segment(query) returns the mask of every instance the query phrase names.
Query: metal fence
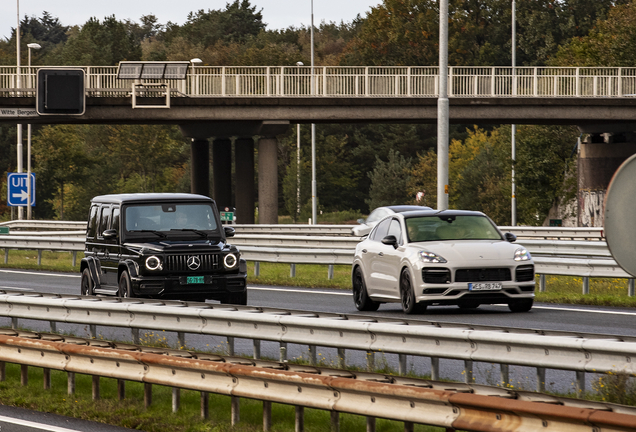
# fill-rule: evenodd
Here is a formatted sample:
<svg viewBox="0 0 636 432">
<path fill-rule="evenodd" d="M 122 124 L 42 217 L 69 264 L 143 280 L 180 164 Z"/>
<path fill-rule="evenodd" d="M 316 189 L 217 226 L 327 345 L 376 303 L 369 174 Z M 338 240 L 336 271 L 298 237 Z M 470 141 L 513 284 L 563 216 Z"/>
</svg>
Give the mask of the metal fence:
<svg viewBox="0 0 636 432">
<path fill-rule="evenodd" d="M 438 97 L 439 73 L 437 66 L 391 67 L 387 66 L 365 67 L 317 66 L 313 68 L 305 66 L 247 66 L 243 67 L 213 66 L 192 66 L 185 80 L 139 80 L 135 83 L 167 83 L 172 90 L 172 96 L 209 97 L 241 96 L 246 97 L 295 97 L 299 96 L 334 97 Z M 451 67 L 449 68 L 448 93 L 450 97 L 631 97 L 636 95 L 636 68 L 608 67 L 481 67 L 475 66 Z M 87 95 L 96 97 L 129 96 L 132 91 L 131 80 L 117 80 L 117 66 L 81 66 L 87 73 L 86 85 Z M 15 66 L 0 67 L 0 94 L 19 97 L 33 97 L 35 93 L 35 75 L 39 66 L 21 68 L 22 89 L 17 89 L 17 70 Z"/>
<path fill-rule="evenodd" d="M 68 394 L 75 393 L 75 373 L 92 375 L 92 399 L 100 399 L 100 377 L 117 379 L 117 397 L 122 402 L 125 398 L 125 381 L 144 382 L 144 403 L 147 408 L 152 404 L 152 385 L 172 386 L 172 411 L 180 410 L 180 389 L 201 391 L 201 418 L 207 418 L 209 409 L 208 393 L 231 396 L 231 423 L 234 427 L 240 420 L 240 397 L 263 401 L 263 431 L 270 431 L 272 427 L 272 402 L 295 406 L 295 431 L 304 431 L 304 407 L 330 411 L 330 431 L 340 431 L 340 412 L 367 416 L 367 431 L 375 432 L 375 418 L 384 418 L 404 422 L 404 431 L 413 431 L 415 423 L 444 427 L 448 430 L 489 431 L 561 431 L 586 426 L 601 430 L 632 430 L 636 420 L 636 409 L 614 404 L 575 400 L 501 388 L 424 380 L 371 373 L 354 373 L 347 371 L 229 357 L 186 351 L 151 348 L 48 334 L 2 331 L 0 335 L 0 373 L 5 377 L 5 362 L 21 364 L 21 385 L 28 385 L 28 366 L 42 367 L 44 371 L 44 389 L 51 389 L 51 369 L 68 372 Z"/>
</svg>

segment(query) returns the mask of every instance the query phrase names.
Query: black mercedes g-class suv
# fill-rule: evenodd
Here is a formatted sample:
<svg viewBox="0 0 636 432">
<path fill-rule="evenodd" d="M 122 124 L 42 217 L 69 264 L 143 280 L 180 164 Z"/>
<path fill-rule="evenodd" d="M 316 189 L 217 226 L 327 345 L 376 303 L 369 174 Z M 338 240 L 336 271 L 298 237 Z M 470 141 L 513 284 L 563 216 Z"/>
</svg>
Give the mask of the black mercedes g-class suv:
<svg viewBox="0 0 636 432">
<path fill-rule="evenodd" d="M 246 279 L 247 275 L 246 263 L 235 246 L 228 244 L 226 239 L 234 235 L 233 227 L 221 225 L 218 209 L 213 199 L 200 195 L 177 193 L 146 193 L 142 194 L 123 194 L 96 196 L 91 201 L 85 246 L 85 257 L 81 262 L 81 295 L 110 295 L 124 297 L 140 297 L 199 301 L 212 299 L 227 303 L 245 305 L 247 301 Z"/>
</svg>

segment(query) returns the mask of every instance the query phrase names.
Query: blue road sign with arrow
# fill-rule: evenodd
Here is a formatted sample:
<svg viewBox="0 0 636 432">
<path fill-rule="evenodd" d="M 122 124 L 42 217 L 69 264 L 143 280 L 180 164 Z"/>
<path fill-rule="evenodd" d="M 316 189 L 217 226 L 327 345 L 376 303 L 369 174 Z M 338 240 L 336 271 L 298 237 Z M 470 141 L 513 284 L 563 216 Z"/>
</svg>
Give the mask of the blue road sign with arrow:
<svg viewBox="0 0 636 432">
<path fill-rule="evenodd" d="M 8 180 L 7 183 L 8 184 L 7 191 L 7 202 L 8 206 L 27 206 L 28 196 L 28 192 L 27 173 L 7 173 Z M 35 206 L 35 173 L 31 173 L 31 206 Z"/>
</svg>

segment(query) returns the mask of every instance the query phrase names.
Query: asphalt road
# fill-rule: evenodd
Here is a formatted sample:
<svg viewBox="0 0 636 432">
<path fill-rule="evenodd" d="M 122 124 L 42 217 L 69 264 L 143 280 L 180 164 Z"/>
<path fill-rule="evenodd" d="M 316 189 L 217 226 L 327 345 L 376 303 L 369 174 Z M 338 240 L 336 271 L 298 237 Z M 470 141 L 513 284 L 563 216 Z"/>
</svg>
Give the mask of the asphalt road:
<svg viewBox="0 0 636 432">
<path fill-rule="evenodd" d="M 618 336 L 636 336 L 636 311 L 631 309 L 543 304 L 537 304 L 528 313 L 511 313 L 506 306 L 483 306 L 475 310 L 461 310 L 454 306 L 429 307 L 423 315 L 407 317 L 429 321 L 498 326 L 508 328 L 527 328 L 560 331 L 606 334 Z M 359 314 L 354 306 L 350 292 L 340 290 L 261 286 L 249 286 L 248 305 L 334 313 Z M 30 291 L 70 294 L 79 294 L 80 274 L 42 272 L 23 270 L 0 269 L 0 289 L 6 288 Z M 566 391 L 573 389 L 574 372 L 547 370 L 546 385 L 549 390 Z M 511 382 L 515 387 L 534 391 L 536 373 L 535 369 L 523 367 L 510 367 Z M 211 349 L 222 350 L 226 346 L 224 338 L 208 336 L 188 335 L 186 343 L 188 348 L 206 350 Z M 493 385 L 499 382 L 499 365 L 475 363 L 475 382 Z M 440 377 L 463 381 L 463 361 L 441 359 L 440 364 Z M 387 318 L 406 319 L 398 304 L 384 304 L 377 312 L 364 314 Z M 99 328 L 97 333 L 108 339 L 131 340 L 129 329 Z M 414 372 L 424 374 L 430 373 L 430 359 L 409 357 L 407 367 Z M 326 364 L 337 364 L 337 352 L 333 350 L 319 347 L 319 359 Z M 271 358 L 279 358 L 279 345 L 271 342 L 262 342 L 262 355 Z M 58 324 L 58 330 L 72 332 L 78 336 L 89 335 L 86 326 Z M 253 348 L 250 340 L 236 340 L 236 353 L 250 357 Z M 347 350 L 347 362 L 363 366 L 366 360 L 365 353 Z M 397 369 L 397 356 L 390 354 L 377 354 L 376 364 L 386 363 Z M 48 331 L 48 322 L 21 320 L 20 324 L 32 329 Z M 308 356 L 307 346 L 289 346 L 288 358 Z M 177 345 L 175 334 L 141 333 L 147 337 L 166 337 L 169 343 Z M 587 388 L 590 389 L 596 377 L 588 373 Z M 0 318 L 0 325 L 10 326 L 9 319 Z"/>
</svg>

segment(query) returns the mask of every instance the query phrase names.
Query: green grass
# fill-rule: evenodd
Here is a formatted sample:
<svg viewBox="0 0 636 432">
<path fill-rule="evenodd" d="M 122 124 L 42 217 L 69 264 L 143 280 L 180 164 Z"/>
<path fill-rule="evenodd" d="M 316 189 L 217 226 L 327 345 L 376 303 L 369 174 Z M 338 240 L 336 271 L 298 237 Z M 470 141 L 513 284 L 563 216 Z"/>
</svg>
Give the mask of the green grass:
<svg viewBox="0 0 636 432">
<path fill-rule="evenodd" d="M 237 431 L 262 431 L 262 402 L 244 398 L 240 402 L 240 423 L 232 428 L 230 424 L 230 396 L 209 394 L 209 419 L 203 420 L 200 416 L 200 392 L 181 390 L 181 406 L 177 413 L 172 413 L 171 403 L 172 391 L 170 387 L 153 385 L 151 405 L 147 410 L 144 405 L 142 383 L 126 381 L 126 398 L 123 402 L 117 399 L 116 379 L 100 378 L 100 400 L 92 400 L 92 380 L 90 375 L 76 375 L 76 394 L 67 395 L 67 373 L 60 371 L 51 370 L 51 390 L 43 390 L 43 372 L 41 368 L 29 367 L 27 387 L 22 387 L 20 381 L 20 365 L 6 364 L 7 380 L 0 383 L 0 404 L 14 406 L 146 431 Z M 272 432 L 293 432 L 295 413 L 293 406 L 272 403 Z M 305 430 L 309 432 L 328 430 L 330 419 L 329 411 L 305 409 Z M 367 420 L 361 416 L 341 414 L 340 418 L 341 432 L 365 430 Z M 377 419 L 377 430 L 384 432 L 397 432 L 405 430 L 402 422 Z M 419 432 L 430 432 L 444 430 L 439 428 L 416 425 L 415 430 Z"/>
<path fill-rule="evenodd" d="M 628 297 L 628 280 L 621 278 L 590 278 L 590 294 L 586 295 L 582 294 L 583 277 L 560 276 L 546 275 L 546 292 L 539 292 L 539 275 L 536 279 L 536 302 L 623 307 L 636 307 L 636 297 Z M 296 264 L 296 277 L 290 277 L 290 264 L 270 263 L 260 262 L 260 274 L 257 278 L 254 274 L 254 262 L 248 262 L 248 283 L 253 284 L 318 288 L 351 289 L 351 267 L 347 265 L 334 265 L 334 279 L 328 279 L 328 265 Z M 77 255 L 77 265 L 72 267 L 72 252 L 60 252 L 44 251 L 42 255 L 42 266 L 37 266 L 37 252 L 24 250 L 10 250 L 8 264 L 4 264 L 4 254 L 0 255 L 0 268 L 12 268 L 70 272 L 79 272 L 79 263 L 83 255 L 80 251 Z"/>
</svg>

